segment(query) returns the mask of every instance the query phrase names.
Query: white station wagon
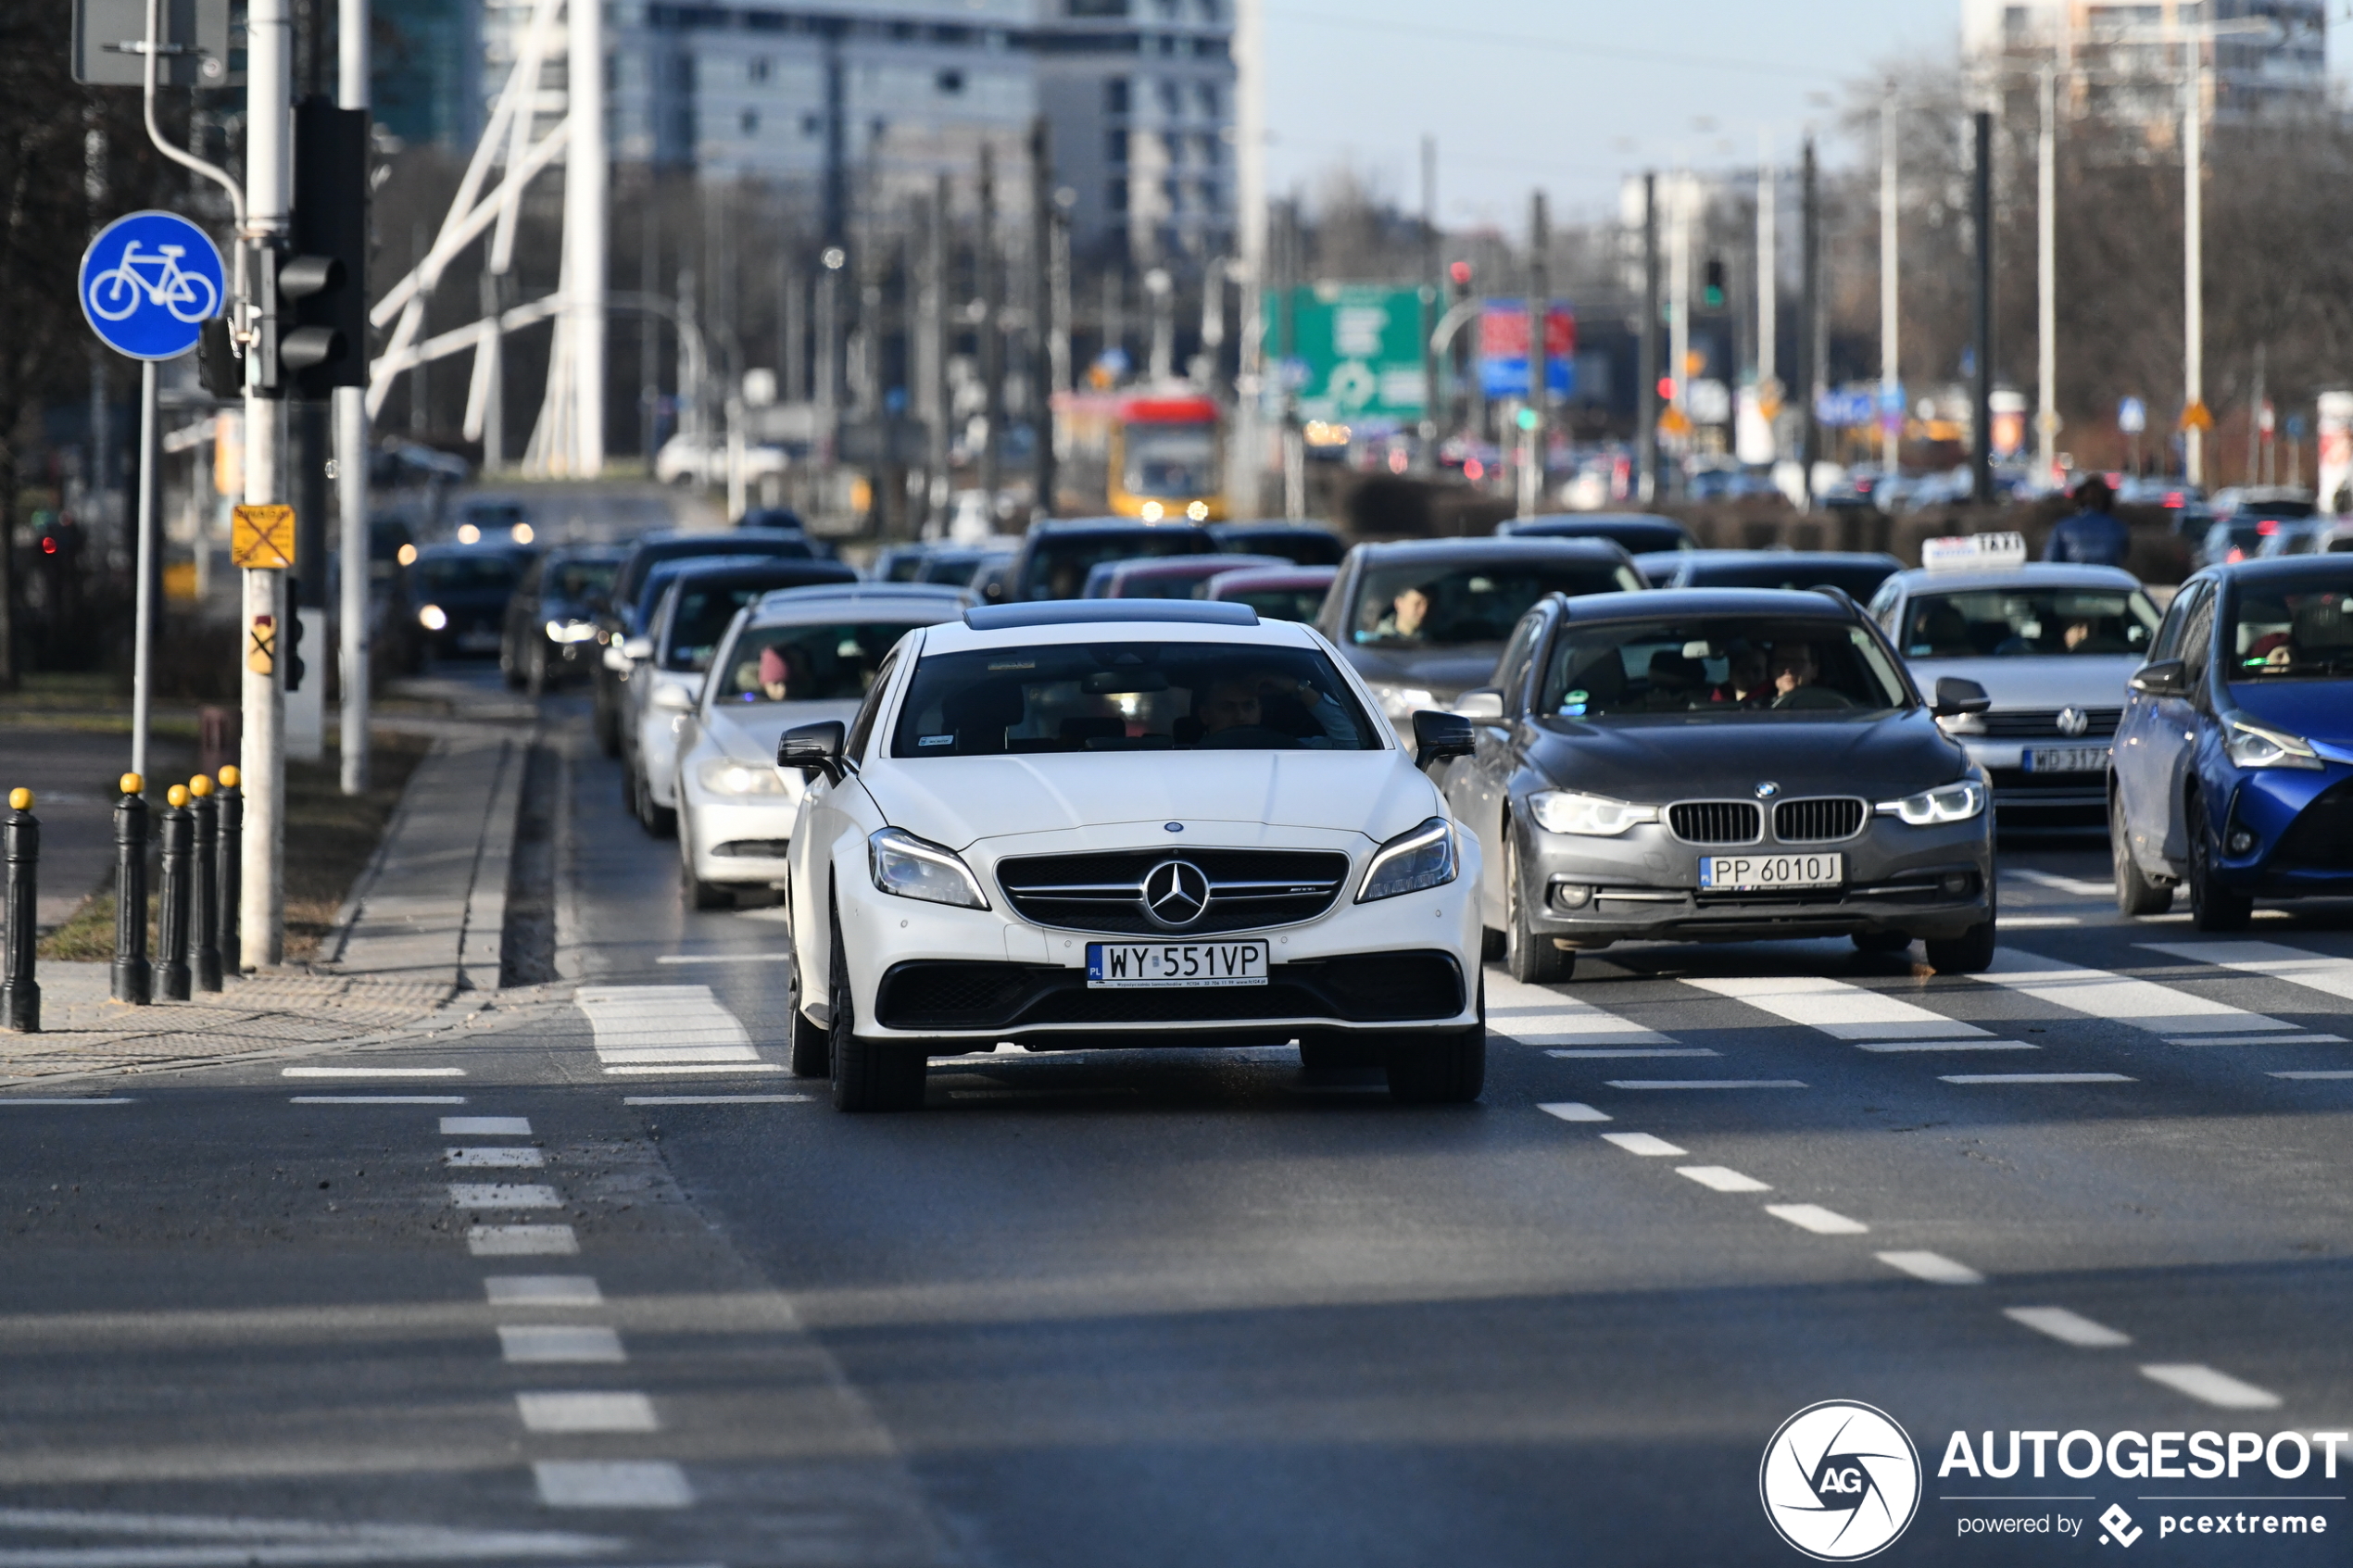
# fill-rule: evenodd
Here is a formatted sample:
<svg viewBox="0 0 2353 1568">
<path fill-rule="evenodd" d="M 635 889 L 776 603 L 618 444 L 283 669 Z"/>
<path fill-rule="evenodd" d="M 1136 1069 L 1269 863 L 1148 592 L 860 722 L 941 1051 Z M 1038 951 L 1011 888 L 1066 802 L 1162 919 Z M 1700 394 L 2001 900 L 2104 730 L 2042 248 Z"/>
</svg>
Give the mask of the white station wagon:
<svg viewBox="0 0 2353 1568">
<path fill-rule="evenodd" d="M 1315 630 L 1222 603 L 1078 601 L 987 607 L 907 634 L 850 722 L 809 724 L 784 734 L 777 763 L 811 777 L 789 852 L 793 1071 L 832 1077 L 835 1105 L 846 1110 L 912 1109 L 924 1103 L 927 1059 L 1020 1044 L 1034 1050 L 1299 1044 L 1306 1066 L 1384 1066 L 1393 1098 L 1432 1103 L 1477 1098 L 1485 1069 L 1478 850 L 1357 678 Z M 1468 754 L 1469 722 L 1435 711 L 1418 716 L 1418 759 Z"/>
</svg>

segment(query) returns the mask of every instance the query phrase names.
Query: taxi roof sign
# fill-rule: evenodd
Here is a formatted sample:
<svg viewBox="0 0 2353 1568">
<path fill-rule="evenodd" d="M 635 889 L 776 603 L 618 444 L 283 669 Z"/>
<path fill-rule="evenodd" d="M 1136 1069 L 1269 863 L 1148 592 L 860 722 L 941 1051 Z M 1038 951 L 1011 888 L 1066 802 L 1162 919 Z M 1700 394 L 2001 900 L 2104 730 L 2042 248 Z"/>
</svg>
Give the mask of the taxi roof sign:
<svg viewBox="0 0 2353 1568">
<path fill-rule="evenodd" d="M 2025 540 L 2020 533 L 2008 532 L 1962 536 L 1948 536 L 1925 540 L 1922 548 L 1922 566 L 1929 571 L 1957 571 L 2015 568 L 2023 566 L 2028 559 Z"/>
</svg>

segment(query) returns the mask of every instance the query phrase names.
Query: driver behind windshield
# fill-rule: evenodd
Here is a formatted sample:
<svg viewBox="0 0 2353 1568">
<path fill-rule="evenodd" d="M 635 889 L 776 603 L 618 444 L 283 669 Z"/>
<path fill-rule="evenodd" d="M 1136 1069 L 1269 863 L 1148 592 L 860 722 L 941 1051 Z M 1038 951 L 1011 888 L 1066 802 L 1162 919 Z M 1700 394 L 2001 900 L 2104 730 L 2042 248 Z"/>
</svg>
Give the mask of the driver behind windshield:
<svg viewBox="0 0 2353 1568">
<path fill-rule="evenodd" d="M 1242 733 L 1269 731 L 1268 710 L 1280 705 L 1295 705 L 1303 710 L 1319 734 L 1293 735 L 1297 746 L 1309 749 L 1357 749 L 1357 731 L 1344 708 L 1309 683 L 1268 671 L 1252 674 L 1227 676 L 1214 681 L 1196 702 L 1193 716 L 1202 725 L 1202 744 L 1214 746 L 1241 744 L 1255 738 Z M 1290 734 L 1289 728 L 1275 733 Z"/>
<path fill-rule="evenodd" d="M 1819 671 L 1811 643 L 1803 640 L 1776 643 L 1768 666 L 1775 696 L 1770 706 L 1786 708 L 1794 693 L 1814 684 Z"/>
<path fill-rule="evenodd" d="M 1416 585 L 1405 589 L 1393 597 L 1390 610 L 1378 621 L 1374 629 L 1375 634 L 1384 640 L 1415 641 L 1421 636 L 1431 608 L 1431 598 L 1427 587 Z"/>
</svg>

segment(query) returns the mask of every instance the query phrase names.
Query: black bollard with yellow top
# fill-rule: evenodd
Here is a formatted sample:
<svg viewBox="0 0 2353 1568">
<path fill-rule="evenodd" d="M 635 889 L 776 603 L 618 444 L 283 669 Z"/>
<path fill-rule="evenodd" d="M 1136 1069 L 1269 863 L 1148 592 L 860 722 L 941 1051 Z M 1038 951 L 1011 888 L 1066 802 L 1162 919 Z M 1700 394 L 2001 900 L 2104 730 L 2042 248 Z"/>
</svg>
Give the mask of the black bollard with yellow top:
<svg viewBox="0 0 2353 1568">
<path fill-rule="evenodd" d="M 8 812 L 0 834 L 6 838 L 5 940 L 0 942 L 0 1029 L 28 1033 L 40 1031 L 40 993 L 34 972 L 37 911 L 38 820 L 31 814 L 35 800 L 31 789 L 16 788 L 8 795 Z"/>
<path fill-rule="evenodd" d="M 138 773 L 124 773 L 118 782 L 120 794 L 115 812 L 117 919 L 116 947 L 112 969 L 113 999 L 136 1007 L 150 1004 L 152 978 L 147 950 L 147 881 L 148 812 L 143 796 L 144 781 Z"/>
<path fill-rule="evenodd" d="M 233 977 L 242 972 L 239 917 L 241 884 L 242 796 L 239 787 L 240 774 L 237 766 L 226 765 L 218 770 L 217 872 L 215 881 L 219 911 L 216 929 L 216 947 L 224 973 Z"/>
<path fill-rule="evenodd" d="M 185 786 L 173 784 L 168 793 L 168 808 L 161 815 L 161 884 L 157 926 L 157 951 L 154 967 L 154 988 L 157 1000 L 187 1002 L 191 997 L 191 973 L 187 960 L 193 820 L 187 807 L 189 793 Z"/>
<path fill-rule="evenodd" d="M 193 777 L 187 787 L 193 798 L 190 809 L 193 822 L 190 960 L 195 990 L 215 994 L 222 990 L 222 964 L 217 944 L 218 909 L 216 890 L 217 816 L 213 780 L 201 774 Z"/>
</svg>

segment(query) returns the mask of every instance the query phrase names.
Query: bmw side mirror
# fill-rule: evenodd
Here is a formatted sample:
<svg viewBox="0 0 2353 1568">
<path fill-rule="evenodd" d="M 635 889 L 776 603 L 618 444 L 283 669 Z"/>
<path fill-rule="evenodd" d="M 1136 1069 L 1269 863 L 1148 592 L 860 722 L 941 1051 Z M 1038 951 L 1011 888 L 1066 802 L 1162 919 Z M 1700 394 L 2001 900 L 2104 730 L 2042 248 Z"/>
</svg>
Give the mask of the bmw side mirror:
<svg viewBox="0 0 2353 1568">
<path fill-rule="evenodd" d="M 1474 688 L 1463 693 L 1454 704 L 1453 711 L 1460 717 L 1476 722 L 1501 721 L 1504 716 L 1504 696 L 1498 688 Z"/>
<path fill-rule="evenodd" d="M 1983 713 L 1991 708 L 1990 696 L 1979 683 L 1960 677 L 1946 676 L 1937 679 L 1931 713 L 1940 718 Z"/>
<path fill-rule="evenodd" d="M 1413 712 L 1412 722 L 1416 744 L 1416 763 L 1418 768 L 1434 761 L 1472 755 L 1476 748 L 1476 731 L 1471 720 L 1453 713 L 1424 709 Z"/>
<path fill-rule="evenodd" d="M 2167 659 L 2146 664 L 2131 677 L 2129 683 L 2133 690 L 2141 694 L 2158 696 L 2180 696 L 2185 692 L 2187 686 L 2185 664 L 2180 659 Z"/>
<path fill-rule="evenodd" d="M 828 721 L 788 729 L 780 739 L 776 758 L 777 766 L 805 773 L 823 773 L 829 784 L 838 784 L 848 769 L 845 759 L 846 728 L 840 721 Z"/>
</svg>

